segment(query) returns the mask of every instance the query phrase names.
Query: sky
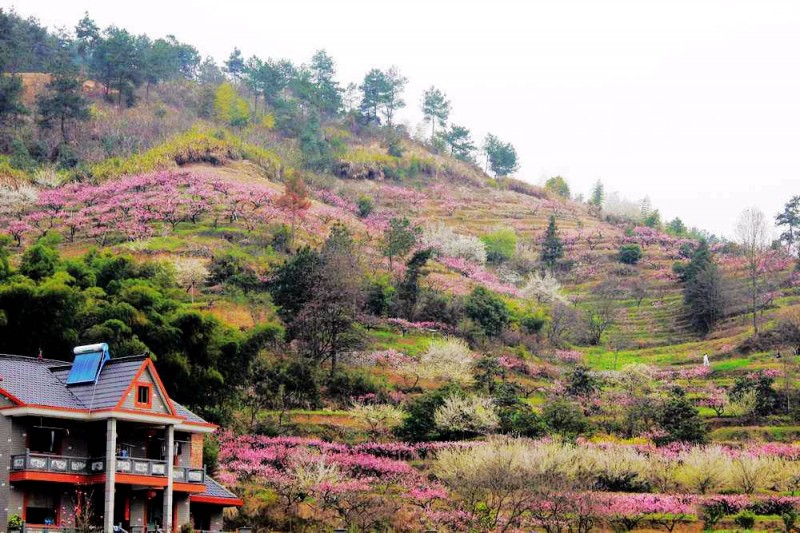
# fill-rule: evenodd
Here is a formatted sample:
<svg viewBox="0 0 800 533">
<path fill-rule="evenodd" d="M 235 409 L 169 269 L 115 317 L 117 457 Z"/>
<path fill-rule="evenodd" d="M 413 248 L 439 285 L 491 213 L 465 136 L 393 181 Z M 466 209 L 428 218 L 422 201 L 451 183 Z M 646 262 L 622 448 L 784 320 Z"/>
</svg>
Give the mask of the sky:
<svg viewBox="0 0 800 533">
<path fill-rule="evenodd" d="M 574 192 L 587 195 L 598 178 L 611 191 L 635 201 L 647 195 L 666 220 L 678 216 L 687 223 L 730 238 L 739 212 L 748 207 L 759 207 L 771 220 L 791 196 L 800 194 L 800 2 L 793 0 L 552 0 L 458 0 L 335 0 L 225 0 L 112 2 L 96 0 L 0 0 L 0 7 L 15 7 L 23 16 L 34 15 L 46 26 L 72 28 L 86 10 L 102 28 L 112 23 L 154 37 L 172 34 L 221 62 L 237 45 L 245 56 L 287 58 L 301 64 L 322 47 L 336 59 L 340 82 L 359 82 L 369 69 L 396 65 L 409 80 L 404 97 L 408 105 L 399 116 L 414 130 L 421 119 L 421 93 L 432 84 L 446 92 L 452 104 L 451 122 L 468 127 L 479 142 L 488 131 L 515 145 L 521 161 L 518 177 L 537 184 L 551 176 L 564 175 Z"/>
</svg>

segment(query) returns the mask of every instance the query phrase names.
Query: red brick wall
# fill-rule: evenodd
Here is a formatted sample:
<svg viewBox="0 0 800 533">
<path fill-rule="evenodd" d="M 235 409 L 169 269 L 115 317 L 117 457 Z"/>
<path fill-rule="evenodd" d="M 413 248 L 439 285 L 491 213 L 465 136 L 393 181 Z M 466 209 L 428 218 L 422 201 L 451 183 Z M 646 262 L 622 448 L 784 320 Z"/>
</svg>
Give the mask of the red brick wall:
<svg viewBox="0 0 800 533">
<path fill-rule="evenodd" d="M 195 468 L 202 468 L 203 464 L 203 434 L 192 433 L 191 438 L 191 446 L 190 467 Z"/>
</svg>

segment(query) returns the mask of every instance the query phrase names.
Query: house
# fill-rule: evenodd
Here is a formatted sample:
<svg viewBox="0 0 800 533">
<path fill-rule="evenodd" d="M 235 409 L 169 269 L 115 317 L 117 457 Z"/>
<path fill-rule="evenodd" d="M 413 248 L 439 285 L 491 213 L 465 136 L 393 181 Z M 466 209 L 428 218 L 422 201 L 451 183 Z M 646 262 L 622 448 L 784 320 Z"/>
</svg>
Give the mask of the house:
<svg viewBox="0 0 800 533">
<path fill-rule="evenodd" d="M 217 428 L 169 398 L 152 361 L 146 356 L 111 358 L 105 343 L 75 348 L 72 362 L 0 354 L 0 463 L 6 467 L 0 469 L 0 533 L 7 532 L 9 518 L 16 515 L 24 519 L 28 533 L 73 527 L 91 513 L 107 533 L 118 523 L 131 533 L 154 531 L 157 525 L 170 532 L 189 522 L 198 530 L 222 530 L 222 509 L 241 505 L 241 500 L 207 475 L 203 462 L 203 437 Z"/>
</svg>

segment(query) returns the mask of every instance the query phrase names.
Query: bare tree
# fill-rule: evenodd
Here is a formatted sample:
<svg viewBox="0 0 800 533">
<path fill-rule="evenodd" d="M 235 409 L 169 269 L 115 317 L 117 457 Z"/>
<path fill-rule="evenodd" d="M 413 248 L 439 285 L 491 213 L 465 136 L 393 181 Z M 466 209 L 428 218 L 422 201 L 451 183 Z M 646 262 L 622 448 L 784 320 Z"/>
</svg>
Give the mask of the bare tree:
<svg viewBox="0 0 800 533">
<path fill-rule="evenodd" d="M 758 338 L 758 326 L 757 315 L 760 290 L 760 280 L 761 276 L 760 265 L 762 258 L 768 247 L 769 241 L 765 215 L 758 209 L 753 207 L 745 210 L 740 214 L 735 230 L 738 243 L 745 258 L 748 277 L 749 289 L 750 310 L 752 315 L 753 331 L 753 336 Z"/>
</svg>

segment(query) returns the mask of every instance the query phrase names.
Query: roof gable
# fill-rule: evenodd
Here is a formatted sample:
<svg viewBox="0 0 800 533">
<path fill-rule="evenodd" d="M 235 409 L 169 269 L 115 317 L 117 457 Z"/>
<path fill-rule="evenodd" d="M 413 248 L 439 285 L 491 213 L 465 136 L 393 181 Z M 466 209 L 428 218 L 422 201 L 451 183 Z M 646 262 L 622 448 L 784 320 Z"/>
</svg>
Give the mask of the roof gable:
<svg viewBox="0 0 800 533">
<path fill-rule="evenodd" d="M 167 414 L 172 415 L 176 414 L 171 402 L 151 360 L 147 359 L 143 364 L 131 381 L 115 407 L 121 409 L 143 411 L 151 413 Z M 138 403 L 138 392 L 139 387 L 145 387 L 149 389 L 149 405 L 145 407 Z"/>
</svg>

